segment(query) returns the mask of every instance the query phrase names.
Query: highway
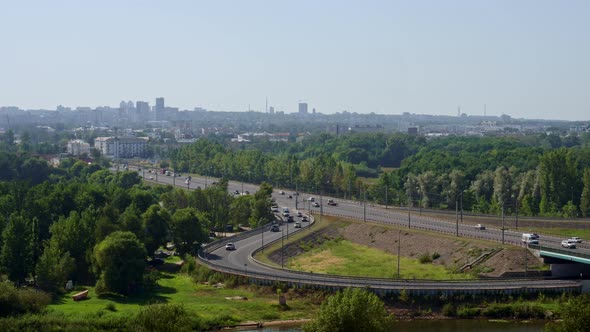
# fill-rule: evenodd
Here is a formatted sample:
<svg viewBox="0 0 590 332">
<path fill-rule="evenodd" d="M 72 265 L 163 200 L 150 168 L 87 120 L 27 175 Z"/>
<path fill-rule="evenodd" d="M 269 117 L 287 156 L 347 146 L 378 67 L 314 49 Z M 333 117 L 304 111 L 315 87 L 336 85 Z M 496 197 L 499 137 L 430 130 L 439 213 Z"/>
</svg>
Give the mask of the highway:
<svg viewBox="0 0 590 332">
<path fill-rule="evenodd" d="M 265 265 L 253 259 L 252 253 L 263 245 L 280 239 L 282 234 L 286 234 L 288 228 L 290 234 L 296 231 L 307 231 L 311 223 L 303 223 L 303 229 L 295 229 L 292 223 L 281 225 L 281 232 L 271 232 L 267 227 L 262 234 L 259 229 L 248 236 L 239 236 L 235 239 L 230 238 L 219 241 L 206 248 L 203 257 L 205 263 L 217 270 L 244 275 L 254 278 L 319 285 L 352 286 L 391 289 L 442 290 L 480 291 L 485 290 L 536 289 L 549 289 L 574 288 L 580 285 L 579 281 L 565 280 L 522 279 L 487 279 L 483 281 L 467 281 L 463 280 L 441 281 L 360 278 L 313 274 L 287 270 Z M 393 209 L 385 209 L 380 206 L 363 205 L 358 202 L 341 200 L 334 198 L 301 193 L 295 197 L 292 191 L 285 190 L 285 195 L 279 195 L 280 189 L 274 189 L 273 196 L 279 207 L 288 207 L 293 215 L 298 211 L 306 213 L 311 210 L 317 217 L 320 211 L 324 214 L 395 225 L 456 235 L 458 224 L 417 215 L 417 211 L 410 211 L 409 223 L 407 210 Z M 476 229 L 473 225 L 459 224 L 458 226 L 459 236 L 475 238 L 499 242 L 502 242 L 502 230 L 489 228 L 485 230 Z M 158 173 L 157 182 L 192 189 L 199 187 L 203 188 L 220 179 L 208 178 L 191 175 L 192 179 L 189 185 L 185 184 L 185 176 L 175 178 Z M 248 191 L 253 195 L 259 186 L 230 180 L 228 187 L 229 193 Z M 520 232 L 504 230 L 504 243 L 522 245 Z M 541 235 L 542 245 L 559 248 L 562 239 Z M 139 172 L 146 181 L 156 181 L 155 174 L 143 170 Z M 225 251 L 225 243 L 232 241 L 237 249 L 233 251 Z M 312 207 L 308 199 L 311 195 L 322 207 Z M 578 249 L 570 249 L 590 253 L 590 249 L 584 244 Z M 332 199 L 339 203 L 337 207 L 326 205 L 328 199 Z M 289 193 L 293 198 L 288 198 Z M 149 176 L 154 176 L 153 180 Z"/>
</svg>

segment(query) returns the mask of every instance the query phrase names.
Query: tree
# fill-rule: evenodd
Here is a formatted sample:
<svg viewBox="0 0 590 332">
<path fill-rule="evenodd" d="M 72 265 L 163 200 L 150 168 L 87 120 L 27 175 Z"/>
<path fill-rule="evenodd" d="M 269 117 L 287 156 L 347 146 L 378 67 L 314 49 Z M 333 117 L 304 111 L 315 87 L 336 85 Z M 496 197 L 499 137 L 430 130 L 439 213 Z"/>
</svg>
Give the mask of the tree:
<svg viewBox="0 0 590 332">
<path fill-rule="evenodd" d="M 199 214 L 197 210 L 190 208 L 177 210 L 172 216 L 171 229 L 172 227 L 173 240 L 179 253 L 183 255 L 186 253 L 194 253 L 195 244 L 201 243 L 206 238 L 207 234 L 203 226 L 204 224 L 204 217 Z"/>
<path fill-rule="evenodd" d="M 585 294 L 571 298 L 565 305 L 563 305 L 561 310 L 562 322 L 550 323 L 545 326 L 544 331 L 549 332 L 564 332 L 583 331 L 587 331 L 590 326 L 590 296 Z"/>
<path fill-rule="evenodd" d="M 321 306 L 317 317 L 303 327 L 304 332 L 315 332 L 376 331 L 387 331 L 389 320 L 387 312 L 382 301 L 374 294 L 363 289 L 355 288 L 348 288 L 343 291 L 339 292 L 334 295 L 329 297 Z"/>
<path fill-rule="evenodd" d="M 585 168 L 584 170 L 583 181 L 584 188 L 582 192 L 581 197 L 580 209 L 584 218 L 590 216 L 590 168 Z"/>
<path fill-rule="evenodd" d="M 146 250 L 144 246 L 133 233 L 118 231 L 109 235 L 101 242 L 95 246 L 93 253 L 95 272 L 100 276 L 96 286 L 97 293 L 112 292 L 123 294 L 128 294 L 136 290 L 141 283 L 146 265 L 145 261 L 146 255 Z"/>
<path fill-rule="evenodd" d="M 9 279 L 17 283 L 21 282 L 32 272 L 33 258 L 33 252 L 32 241 L 33 239 L 32 228 L 29 222 L 19 214 L 13 213 L 9 218 L 8 223 L 2 233 L 2 250 L 0 254 L 0 264 L 2 268 L 8 275 Z"/>
<path fill-rule="evenodd" d="M 148 210 L 142 215 L 143 227 L 145 231 L 145 236 L 144 241 L 148 254 L 153 257 L 155 251 L 159 246 L 163 244 L 167 236 L 170 222 L 170 216 L 166 209 L 162 208 L 156 203 L 148 208 Z"/>
<path fill-rule="evenodd" d="M 49 241 L 46 245 L 44 250 L 35 268 L 37 285 L 43 290 L 52 293 L 57 293 L 62 291 L 69 276 L 74 271 L 75 261 L 70 255 L 69 252 L 64 252 L 58 245 L 56 241 Z"/>
</svg>

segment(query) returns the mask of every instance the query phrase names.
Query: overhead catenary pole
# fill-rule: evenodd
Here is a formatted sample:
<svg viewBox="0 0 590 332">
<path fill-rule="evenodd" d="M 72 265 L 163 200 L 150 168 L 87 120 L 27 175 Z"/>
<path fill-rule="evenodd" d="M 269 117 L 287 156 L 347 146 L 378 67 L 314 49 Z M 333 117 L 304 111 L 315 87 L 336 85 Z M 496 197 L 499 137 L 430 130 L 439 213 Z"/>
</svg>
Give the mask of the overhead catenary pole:
<svg viewBox="0 0 590 332">
<path fill-rule="evenodd" d="M 458 238 L 459 234 L 459 222 L 458 205 L 458 201 L 456 198 L 456 235 Z"/>
<path fill-rule="evenodd" d="M 502 218 L 502 244 L 505 244 L 505 224 L 504 211 L 504 207 L 502 206 L 501 214 Z"/>
<path fill-rule="evenodd" d="M 366 189 L 363 193 L 363 221 L 366 222 Z"/>
<path fill-rule="evenodd" d="M 515 200 L 515 229 L 518 230 L 518 196 Z"/>
<path fill-rule="evenodd" d="M 385 209 L 389 208 L 388 207 L 388 186 L 386 183 L 385 188 Z"/>
<path fill-rule="evenodd" d="M 411 211 L 410 207 L 411 203 L 411 195 L 408 195 L 408 201 L 407 205 L 408 211 L 408 228 L 411 228 L 411 214 L 410 210 Z"/>
<path fill-rule="evenodd" d="M 397 278 L 400 279 L 400 265 L 401 247 L 401 228 L 398 232 L 398 247 L 397 264 Z"/>
</svg>

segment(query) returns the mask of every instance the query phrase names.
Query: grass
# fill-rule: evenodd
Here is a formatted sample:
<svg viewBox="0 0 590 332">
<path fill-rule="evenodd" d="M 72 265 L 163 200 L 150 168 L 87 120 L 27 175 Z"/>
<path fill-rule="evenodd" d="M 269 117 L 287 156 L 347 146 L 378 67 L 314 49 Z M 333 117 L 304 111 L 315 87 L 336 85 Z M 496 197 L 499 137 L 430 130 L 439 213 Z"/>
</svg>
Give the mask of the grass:
<svg viewBox="0 0 590 332">
<path fill-rule="evenodd" d="M 171 303 L 182 304 L 188 313 L 197 314 L 206 320 L 219 320 L 222 316 L 224 321 L 236 322 L 251 321 L 263 321 L 281 319 L 295 319 L 312 317 L 317 307 L 304 298 L 297 296 L 290 297 L 287 293 L 288 303 L 288 308 L 279 307 L 277 295 L 268 291 L 264 292 L 255 287 L 242 286 L 237 288 L 217 288 L 204 284 L 196 284 L 188 275 L 173 273 L 163 273 L 163 278 L 159 280 L 159 286 L 154 292 L 128 297 L 97 297 L 93 287 L 85 287 L 89 292 L 89 298 L 83 301 L 75 302 L 71 299 L 72 292 L 63 296 L 49 306 L 49 313 L 71 319 L 78 319 L 83 315 L 105 318 L 121 318 L 130 317 L 136 314 L 142 306 L 152 303 Z M 229 300 L 225 297 L 244 297 L 248 300 Z"/>
<path fill-rule="evenodd" d="M 332 240 L 326 242 L 316 249 L 291 259 L 288 265 L 291 269 L 317 273 L 335 274 L 355 276 L 390 278 L 397 276 L 397 256 L 378 249 L 359 245 L 346 240 Z M 474 277 L 467 274 L 459 274 L 453 273 L 442 266 L 428 263 L 424 265 L 415 259 L 400 257 L 400 277 L 404 279 L 430 279 L 437 280 L 460 279 L 470 279 Z"/>
</svg>

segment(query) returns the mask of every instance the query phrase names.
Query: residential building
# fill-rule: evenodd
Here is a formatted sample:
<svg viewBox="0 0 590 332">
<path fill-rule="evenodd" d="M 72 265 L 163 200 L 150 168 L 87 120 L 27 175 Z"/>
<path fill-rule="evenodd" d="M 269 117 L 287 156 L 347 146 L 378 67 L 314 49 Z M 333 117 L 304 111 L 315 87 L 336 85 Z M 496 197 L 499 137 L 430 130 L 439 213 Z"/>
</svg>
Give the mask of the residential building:
<svg viewBox="0 0 590 332">
<path fill-rule="evenodd" d="M 97 137 L 94 142 L 94 147 L 100 151 L 103 156 L 115 158 L 126 158 L 141 157 L 145 156 L 147 149 L 148 138 L 142 137 Z"/>
<path fill-rule="evenodd" d="M 71 155 L 78 156 L 85 154 L 89 155 L 90 148 L 90 144 L 82 140 L 76 139 L 77 140 L 72 140 L 68 142 L 67 143 L 67 153 Z"/>
</svg>

